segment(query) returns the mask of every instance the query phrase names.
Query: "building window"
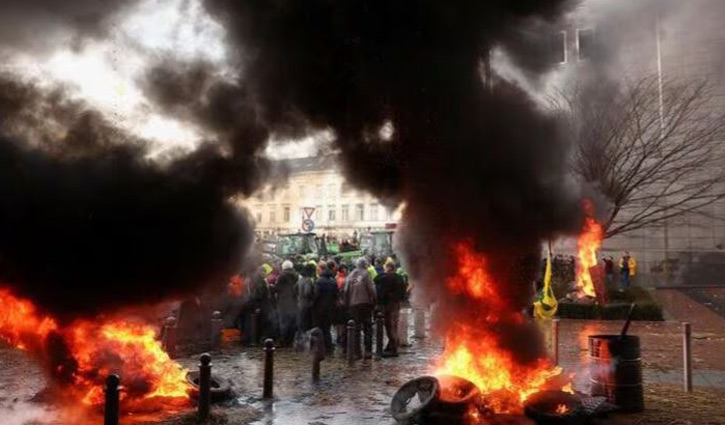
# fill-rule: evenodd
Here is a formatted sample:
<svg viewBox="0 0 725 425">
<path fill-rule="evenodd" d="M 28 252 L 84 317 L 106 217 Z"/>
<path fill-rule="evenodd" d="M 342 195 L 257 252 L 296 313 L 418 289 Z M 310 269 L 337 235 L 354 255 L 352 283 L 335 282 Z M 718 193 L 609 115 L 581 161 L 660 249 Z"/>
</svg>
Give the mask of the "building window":
<svg viewBox="0 0 725 425">
<path fill-rule="evenodd" d="M 304 198 L 306 196 L 305 191 L 305 187 L 304 185 L 300 185 L 298 186 L 299 196 L 300 198 Z"/>
<path fill-rule="evenodd" d="M 269 214 L 269 219 L 270 223 L 275 223 L 276 221 L 276 212 L 274 209 L 270 209 Z"/>
<path fill-rule="evenodd" d="M 341 220 L 344 222 L 348 222 L 349 220 L 349 206 L 347 205 L 342 205 L 341 208 Z"/>
<path fill-rule="evenodd" d="M 262 222 L 263 217 L 261 212 L 257 212 L 256 215 L 256 220 L 257 224 L 261 224 Z"/>
<path fill-rule="evenodd" d="M 577 31 L 577 42 L 578 60 L 586 60 L 591 59 L 594 53 L 594 46 L 595 42 L 594 37 L 594 31 L 591 29 L 582 29 Z"/>
<path fill-rule="evenodd" d="M 364 204 L 358 204 L 356 205 L 355 216 L 355 220 L 358 221 L 364 221 Z"/>
<path fill-rule="evenodd" d="M 318 200 L 323 198 L 324 194 L 323 193 L 323 185 L 319 184 L 317 185 L 316 186 L 316 193 L 315 195 Z"/>
<path fill-rule="evenodd" d="M 322 207 L 321 205 L 317 205 L 315 209 L 314 216 L 316 222 L 320 222 L 322 219 Z"/>
<path fill-rule="evenodd" d="M 334 222 L 336 219 L 336 209 L 335 205 L 328 205 L 328 222 Z"/>
<path fill-rule="evenodd" d="M 350 187 L 348 183 L 342 183 L 341 188 L 341 196 L 345 197 L 349 195 L 350 193 Z"/>
<path fill-rule="evenodd" d="M 551 38 L 551 51 L 552 59 L 553 63 L 562 64 L 567 63 L 567 36 L 565 31 L 559 31 L 561 32 L 554 33 Z"/>
<path fill-rule="evenodd" d="M 369 219 L 372 221 L 377 221 L 378 219 L 378 204 L 370 204 L 369 207 Z"/>
<path fill-rule="evenodd" d="M 337 185 L 335 184 L 329 184 L 328 187 L 328 197 L 331 199 L 335 199 L 337 196 Z"/>
<path fill-rule="evenodd" d="M 284 222 L 289 222 L 290 220 L 290 208 L 289 206 L 285 206 L 283 210 L 283 216 Z"/>
</svg>

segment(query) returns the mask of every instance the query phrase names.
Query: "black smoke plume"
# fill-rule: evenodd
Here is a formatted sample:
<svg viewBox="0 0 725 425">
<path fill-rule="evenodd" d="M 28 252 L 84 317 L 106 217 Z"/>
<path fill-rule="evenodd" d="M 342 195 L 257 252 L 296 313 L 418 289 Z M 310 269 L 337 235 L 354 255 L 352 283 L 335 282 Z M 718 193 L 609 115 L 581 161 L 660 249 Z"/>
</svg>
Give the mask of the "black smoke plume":
<svg viewBox="0 0 725 425">
<path fill-rule="evenodd" d="M 540 111 L 523 91 L 489 74 L 487 82 L 482 79 L 491 48 L 509 48 L 514 58 L 537 54 L 543 57 L 515 61 L 530 72 L 542 72 L 546 51 L 517 51 L 528 25 L 559 17 L 570 3 L 563 0 L 415 1 L 327 1 L 205 0 L 206 8 L 225 26 L 236 51 L 244 79 L 265 121 L 275 131 L 302 128 L 333 129 L 349 181 L 392 203 L 405 202 L 403 253 L 412 278 L 432 295 L 437 294 L 443 308 L 453 305 L 443 283 L 457 265 L 453 245 L 466 239 L 489 259 L 489 269 L 502 296 L 514 311 L 524 308 L 531 301 L 531 281 L 539 270 L 540 242 L 559 233 L 576 229 L 580 214 L 576 196 L 571 190 L 564 170 L 568 146 L 553 118 Z M 388 123 L 393 129 L 392 137 L 382 137 L 379 130 Z M 501 345 L 521 345 L 518 340 L 502 338 Z M 538 353 L 535 342 L 533 349 L 520 352 Z"/>
<path fill-rule="evenodd" d="M 249 142 L 243 149 L 229 144 L 224 133 L 191 154 L 163 163 L 148 160 L 144 141 L 134 139 L 104 120 L 100 114 L 77 102 L 69 101 L 62 90 L 44 91 L 29 82 L 21 82 L 9 76 L 0 77 L 0 280 L 21 295 L 32 298 L 42 309 L 64 319 L 109 312 L 118 307 L 159 301 L 171 295 L 184 295 L 209 284 L 223 284 L 236 270 L 254 234 L 243 213 L 228 201 L 234 193 L 251 194 L 265 171 L 265 161 L 257 158 L 266 141 L 265 131 L 250 124 L 245 125 Z M 255 122 L 252 114 L 246 122 Z"/>
<path fill-rule="evenodd" d="M 117 1 L 97 0 L 78 0 L 68 1 L 46 0 L 25 1 L 21 0 L 0 0 L 0 50 L 7 48 L 22 49 L 48 49 L 60 43 L 78 47 L 86 40 L 100 38 L 108 34 L 116 17 L 138 3 L 138 0 Z"/>
</svg>

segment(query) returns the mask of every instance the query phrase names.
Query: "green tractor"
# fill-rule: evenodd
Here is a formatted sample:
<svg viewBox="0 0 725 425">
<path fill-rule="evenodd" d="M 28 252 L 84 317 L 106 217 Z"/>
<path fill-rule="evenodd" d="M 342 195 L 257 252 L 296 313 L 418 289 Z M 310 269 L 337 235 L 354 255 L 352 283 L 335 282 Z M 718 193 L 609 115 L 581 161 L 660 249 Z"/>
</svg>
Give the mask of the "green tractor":
<svg viewBox="0 0 725 425">
<path fill-rule="evenodd" d="M 293 233 L 289 234 L 280 235 L 276 243 L 275 254 L 281 258 L 287 258 L 301 256 L 306 260 L 314 260 L 318 259 L 320 255 L 323 255 L 320 244 L 316 237 L 315 233 Z"/>
<path fill-rule="evenodd" d="M 393 247 L 393 236 L 396 230 L 382 230 L 372 231 L 361 236 L 361 241 L 360 246 L 365 255 L 373 255 L 376 257 L 381 257 L 385 258 L 394 254 Z"/>
</svg>

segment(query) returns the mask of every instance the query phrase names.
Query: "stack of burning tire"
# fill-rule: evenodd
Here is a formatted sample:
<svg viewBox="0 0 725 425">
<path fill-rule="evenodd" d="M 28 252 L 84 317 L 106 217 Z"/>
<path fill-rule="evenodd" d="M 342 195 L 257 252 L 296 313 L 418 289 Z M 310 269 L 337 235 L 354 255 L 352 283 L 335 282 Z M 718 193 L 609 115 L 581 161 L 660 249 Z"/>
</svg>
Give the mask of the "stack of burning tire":
<svg viewBox="0 0 725 425">
<path fill-rule="evenodd" d="M 463 378 L 452 376 L 445 376 L 433 377 L 427 376 L 412 380 L 401 387 L 395 395 L 391 403 L 391 410 L 394 417 L 399 423 L 406 425 L 419 424 L 434 425 L 470 423 L 470 417 L 482 414 L 479 408 L 480 392 L 474 384 Z"/>
</svg>

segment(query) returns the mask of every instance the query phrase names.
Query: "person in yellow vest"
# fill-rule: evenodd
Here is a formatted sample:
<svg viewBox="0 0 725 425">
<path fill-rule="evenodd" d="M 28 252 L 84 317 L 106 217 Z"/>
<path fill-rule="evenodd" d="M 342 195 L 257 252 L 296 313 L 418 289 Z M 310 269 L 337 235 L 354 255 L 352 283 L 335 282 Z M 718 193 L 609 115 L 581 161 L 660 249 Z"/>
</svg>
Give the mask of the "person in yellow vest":
<svg viewBox="0 0 725 425">
<path fill-rule="evenodd" d="M 633 256 L 631 256 L 629 252 L 625 251 L 622 257 L 619 262 L 620 274 L 620 286 L 619 290 L 623 291 L 629 288 L 631 283 L 631 277 L 636 275 L 636 262 Z"/>
</svg>

